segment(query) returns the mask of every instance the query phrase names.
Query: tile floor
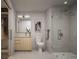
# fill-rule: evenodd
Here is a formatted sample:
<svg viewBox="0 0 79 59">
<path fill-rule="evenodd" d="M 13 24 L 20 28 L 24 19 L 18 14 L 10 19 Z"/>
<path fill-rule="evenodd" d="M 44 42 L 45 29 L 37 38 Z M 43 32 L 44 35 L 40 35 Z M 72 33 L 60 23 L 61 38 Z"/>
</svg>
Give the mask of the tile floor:
<svg viewBox="0 0 79 59">
<path fill-rule="evenodd" d="M 76 55 L 72 53 L 62 52 L 55 52 L 51 53 L 43 52 L 44 53 L 38 52 L 16 52 L 16 53 L 8 58 L 9 59 L 77 59 L 77 56 Z"/>
</svg>

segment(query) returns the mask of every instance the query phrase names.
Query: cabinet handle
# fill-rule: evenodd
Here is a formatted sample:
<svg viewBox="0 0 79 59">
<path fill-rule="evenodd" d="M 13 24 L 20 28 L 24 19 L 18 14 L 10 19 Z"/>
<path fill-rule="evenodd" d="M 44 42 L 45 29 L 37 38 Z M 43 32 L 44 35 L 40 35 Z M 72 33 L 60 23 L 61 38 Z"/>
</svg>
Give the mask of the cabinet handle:
<svg viewBox="0 0 79 59">
<path fill-rule="evenodd" d="M 14 40 L 17 41 L 21 41 L 19 40 Z"/>
<path fill-rule="evenodd" d="M 15 43 L 15 45 L 17 44 L 21 44 L 19 43 Z"/>
</svg>

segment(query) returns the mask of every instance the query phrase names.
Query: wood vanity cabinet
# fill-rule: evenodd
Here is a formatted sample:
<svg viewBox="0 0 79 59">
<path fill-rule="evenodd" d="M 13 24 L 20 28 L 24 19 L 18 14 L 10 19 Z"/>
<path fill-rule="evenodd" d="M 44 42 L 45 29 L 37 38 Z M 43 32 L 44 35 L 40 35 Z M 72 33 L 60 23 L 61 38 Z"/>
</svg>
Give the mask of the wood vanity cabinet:
<svg viewBox="0 0 79 59">
<path fill-rule="evenodd" d="M 15 38 L 15 50 L 32 50 L 32 38 L 24 38 L 26 37 L 22 38 L 23 37 L 19 38 Z"/>
</svg>

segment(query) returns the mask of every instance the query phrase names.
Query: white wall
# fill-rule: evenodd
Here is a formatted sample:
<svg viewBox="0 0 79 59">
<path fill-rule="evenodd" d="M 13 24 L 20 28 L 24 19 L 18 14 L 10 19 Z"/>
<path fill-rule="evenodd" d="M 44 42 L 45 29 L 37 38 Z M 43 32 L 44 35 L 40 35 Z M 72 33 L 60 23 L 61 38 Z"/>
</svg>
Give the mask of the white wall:
<svg viewBox="0 0 79 59">
<path fill-rule="evenodd" d="M 9 10 L 9 47 L 10 55 L 14 54 L 14 41 L 15 29 L 15 18 L 14 11 L 13 10 Z M 12 30 L 12 34 L 11 32 Z"/>
<path fill-rule="evenodd" d="M 47 44 L 48 46 L 47 45 L 48 49 L 47 49 L 49 52 L 54 51 L 58 52 L 56 51 L 60 52 L 59 51 L 69 52 L 67 51 L 76 53 L 77 49 L 77 19 L 76 6 L 73 6 L 72 8 L 67 11 L 64 11 L 64 7 L 53 7 L 48 9 L 46 13 L 46 22 L 47 20 L 46 25 L 47 23 L 46 27 L 47 25 L 46 29 L 50 29 L 50 35 L 49 33 L 50 37 Z M 63 38 L 62 36 L 61 40 L 58 40 L 58 29 L 61 29 L 63 34 Z"/>
<path fill-rule="evenodd" d="M 69 23 L 70 21 L 69 21 L 68 17 L 65 14 L 63 11 L 61 11 L 62 9 L 61 7 L 53 7 L 49 9 L 47 12 L 49 13 L 47 13 L 49 17 L 47 18 L 47 22 L 48 22 L 47 26 L 49 26 L 49 29 L 50 29 L 50 38 L 49 38 L 49 43 L 48 43 L 48 46 L 50 46 L 50 47 L 48 47 L 48 51 L 70 51 L 70 46 L 69 46 L 70 44 L 69 43 L 71 43 L 69 42 L 70 41 L 70 37 L 69 34 L 71 33 L 69 31 L 70 29 L 69 29 L 69 26 L 70 24 Z M 61 40 L 58 40 L 58 29 L 61 29 L 63 34 L 63 37 L 61 38 Z M 52 16 L 54 16 L 52 17 Z M 50 12 L 49 12 L 50 11 Z M 48 21 L 49 21 L 49 22 Z M 51 46 L 50 45 L 51 45 Z"/>
<path fill-rule="evenodd" d="M 70 9 L 67 11 L 65 13 L 70 21 L 70 51 L 74 53 L 77 53 L 77 7 L 75 3 L 74 5 L 72 5 Z"/>
<path fill-rule="evenodd" d="M 36 46 L 35 42 L 35 38 L 36 34 L 35 29 L 35 24 L 39 21 L 41 21 L 41 27 L 42 25 L 41 31 L 42 29 L 41 33 L 42 31 L 43 38 L 45 41 L 45 13 L 43 12 L 17 12 L 17 16 L 18 14 L 25 15 L 30 15 L 31 17 L 31 31 L 32 39 L 33 43 L 32 41 L 33 45 L 33 49 L 35 49 L 35 44 Z M 22 35 L 23 35 L 23 34 L 22 33 Z"/>
<path fill-rule="evenodd" d="M 71 13 L 70 18 L 71 16 L 71 28 L 70 26 L 71 30 L 71 51 L 75 53 L 77 53 L 77 6 L 75 4 L 71 9 Z"/>
<path fill-rule="evenodd" d="M 51 19 L 52 14 L 52 8 L 51 8 L 47 10 L 46 13 L 46 36 L 47 34 L 47 30 L 49 29 L 50 30 L 49 35 L 49 39 L 46 40 L 47 49 L 46 50 L 50 52 L 52 51 L 51 48 L 52 50 L 52 45 L 51 36 L 52 30 L 51 32 L 52 24 L 51 26 L 52 22 L 52 19 L 51 21 L 52 18 Z M 53 36 L 53 35 L 52 34 L 52 36 Z"/>
<path fill-rule="evenodd" d="M 8 16 L 9 16 L 8 19 L 8 26 L 9 38 L 9 55 L 13 55 L 14 53 L 14 41 L 15 29 L 15 20 L 16 16 L 15 18 L 16 14 L 15 11 L 10 0 L 7 0 L 8 3 L 11 9 L 9 9 Z M 12 29 L 12 34 L 11 32 Z"/>
</svg>

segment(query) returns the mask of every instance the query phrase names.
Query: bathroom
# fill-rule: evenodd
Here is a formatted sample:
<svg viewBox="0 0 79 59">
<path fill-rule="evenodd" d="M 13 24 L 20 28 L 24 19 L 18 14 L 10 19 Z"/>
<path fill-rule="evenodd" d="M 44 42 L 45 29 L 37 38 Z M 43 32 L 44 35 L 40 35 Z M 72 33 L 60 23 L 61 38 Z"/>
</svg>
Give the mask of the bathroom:
<svg viewBox="0 0 79 59">
<path fill-rule="evenodd" d="M 78 29 L 74 27 L 78 26 L 75 24 L 77 24 L 76 15 L 76 6 L 75 4 L 72 8 L 66 11 L 67 10 L 63 7 L 59 8 L 57 7 L 49 8 L 47 11 L 43 12 L 32 12 L 34 13 L 30 12 L 25 12 L 27 13 L 23 12 L 17 12 L 17 15 L 28 15 L 30 16 L 31 26 L 31 32 L 32 44 L 31 48 L 32 46 L 32 52 L 36 51 L 40 52 L 38 51 L 40 47 L 37 46 L 37 44 L 36 40 L 38 40 L 35 38 L 39 36 L 40 38 L 41 35 L 41 38 L 39 39 L 42 39 L 44 43 L 44 46 L 41 47 L 43 47 L 42 49 L 42 53 L 46 52 L 49 53 L 64 52 L 69 52 L 67 53 L 72 52 L 76 54 L 77 54 L 77 44 L 76 46 L 77 40 L 76 42 L 77 37 L 73 35 L 76 35 L 76 29 Z M 39 22 L 41 22 L 41 26 L 40 29 L 41 27 L 40 31 L 36 31 L 36 24 Z M 38 32 L 43 34 L 40 35 L 40 36 L 38 34 Z M 20 25 L 21 29 L 20 30 L 24 28 L 21 27 L 24 27 Z M 20 35 L 20 33 L 17 35 L 23 36 L 23 34 Z M 27 35 L 25 34 L 24 34 L 25 36 Z M 17 30 L 19 31 L 19 29 Z"/>
<path fill-rule="evenodd" d="M 31 55 L 32 57 L 35 56 L 37 54 L 37 56 L 35 58 L 37 58 L 37 56 L 40 58 L 42 58 L 42 56 L 41 56 L 42 53 L 44 55 L 44 58 L 45 58 L 45 56 L 48 56 L 47 59 L 48 59 L 48 57 L 49 57 L 49 59 L 55 58 L 54 57 L 52 57 L 52 53 L 56 56 L 56 58 L 60 58 L 61 59 L 61 58 L 64 58 L 64 57 L 61 57 L 61 55 L 66 55 L 65 58 L 68 59 L 68 58 L 66 58 L 66 57 L 68 57 L 72 59 L 72 57 L 70 57 L 72 55 L 75 56 L 73 59 L 76 59 L 77 57 L 76 56 L 77 56 L 77 1 L 76 0 L 73 0 L 71 1 L 69 0 L 71 2 L 66 2 L 62 4 L 63 1 L 61 0 L 61 3 L 59 3 L 56 5 L 53 4 L 53 6 L 50 6 L 47 4 L 47 9 L 46 6 L 43 6 L 42 8 L 40 4 L 40 8 L 38 8 L 38 6 L 35 7 L 35 8 L 32 8 L 32 4 L 31 4 L 33 1 L 31 2 L 31 1 L 28 1 L 28 0 L 26 1 L 24 0 L 22 1 L 22 0 L 20 0 L 20 2 L 18 0 L 15 1 L 15 0 L 13 1 L 13 0 L 11 0 L 12 5 L 11 4 L 9 4 L 10 2 L 8 2 L 9 5 L 11 5 L 10 7 L 12 7 L 12 10 L 9 11 L 9 20 L 8 21 L 9 21 L 9 35 L 11 35 L 12 34 L 12 36 L 9 36 L 11 38 L 9 39 L 9 50 L 11 51 L 9 52 L 10 56 L 9 59 L 14 58 L 16 59 L 16 58 L 20 58 L 20 56 L 23 56 L 26 57 L 27 56 L 30 59 L 30 57 L 27 56 L 29 54 L 29 56 Z M 27 3 L 27 6 L 26 6 L 27 8 L 25 8 L 23 6 L 25 6 L 25 5 L 24 5 L 26 2 L 29 2 Z M 51 1 L 51 0 L 50 1 L 49 3 L 51 3 L 52 4 L 51 2 L 53 1 L 54 2 L 56 3 L 57 1 L 54 1 L 53 0 Z M 34 2 L 34 3 L 36 3 L 37 5 L 38 1 Z M 46 0 L 46 3 L 47 3 L 47 0 Z M 22 2 L 22 5 L 20 4 Z M 13 7 L 16 9 L 13 9 Z M 30 4 L 28 4 L 28 3 L 30 3 Z M 30 5 L 29 7 L 28 5 Z M 35 6 L 34 4 L 33 6 Z M 10 19 L 12 19 L 11 21 Z M 66 56 L 69 55 L 69 56 Z M 12 56 L 15 56 L 15 57 Z M 42 5 L 44 5 L 42 4 Z M 21 5 L 19 6 L 19 5 Z M 20 8 L 20 7 L 22 7 Z M 10 14 L 12 14 L 10 15 Z M 38 40 L 38 39 L 40 39 Z M 34 0 L 35 1 L 35 0 Z M 44 1 L 45 1 L 45 0 Z M 41 1 L 42 2 L 42 1 Z M 25 2 L 25 3 L 24 3 Z M 24 3 L 24 4 L 23 4 Z M 45 4 L 46 5 L 46 4 Z M 12 6 L 13 5 L 13 6 Z M 45 7 L 45 8 L 44 7 Z M 33 55 L 32 54 L 33 54 Z M 35 54 L 35 55 L 34 54 Z M 60 57 L 59 56 L 60 56 Z M 16 58 L 15 57 L 16 57 Z"/>
<path fill-rule="evenodd" d="M 76 12 L 75 8 L 76 10 L 76 5 L 74 5 L 74 6 L 70 11 L 70 9 L 67 11 L 66 12 L 63 8 L 65 7 L 57 8 L 59 7 L 54 7 L 49 9 L 45 12 L 32 12 L 34 13 L 30 12 L 26 13 L 28 12 L 24 13 L 26 12 L 19 12 L 21 13 L 17 12 L 17 15 L 30 15 L 30 19 L 29 19 L 31 22 L 30 26 L 31 24 L 31 30 L 32 44 L 32 49 L 35 50 L 36 48 L 36 42 L 35 44 L 36 40 L 36 38 L 35 40 L 37 33 L 38 32 L 40 31 L 36 31 L 35 25 L 39 22 L 41 22 L 41 31 L 40 32 L 42 33 L 41 37 L 42 35 L 41 39 L 42 38 L 44 42 L 45 40 L 46 45 L 45 43 L 45 49 L 43 50 L 46 50 L 50 52 L 53 51 L 59 51 L 57 52 L 61 51 L 59 52 L 63 51 L 67 52 L 65 51 L 74 51 L 72 52 L 76 53 L 76 47 L 77 49 L 76 44 L 76 40 L 73 39 L 76 39 L 76 28 L 75 28 L 77 23 L 76 24 L 77 21 L 73 19 L 76 19 Z M 25 23 L 22 24 L 18 27 L 16 28 L 18 29 L 15 36 L 19 35 L 17 36 L 26 36 L 26 30 L 25 28 L 25 32 L 23 35 L 23 32 L 20 32 L 19 33 L 20 34 L 16 34 L 18 33 L 19 30 L 20 31 L 22 30 L 23 31 L 23 26 L 24 26 Z M 58 32 L 61 32 L 62 36 L 58 35 L 61 34 Z M 72 47 L 75 49 L 71 50 L 71 48 Z M 48 32 L 49 29 L 49 34 Z M 72 29 L 73 27 L 74 29 Z M 74 34 L 75 36 L 73 36 Z M 49 35 L 49 39 L 48 37 Z"/>
</svg>

